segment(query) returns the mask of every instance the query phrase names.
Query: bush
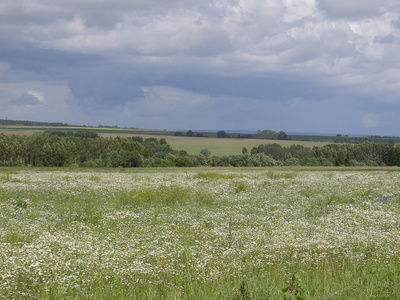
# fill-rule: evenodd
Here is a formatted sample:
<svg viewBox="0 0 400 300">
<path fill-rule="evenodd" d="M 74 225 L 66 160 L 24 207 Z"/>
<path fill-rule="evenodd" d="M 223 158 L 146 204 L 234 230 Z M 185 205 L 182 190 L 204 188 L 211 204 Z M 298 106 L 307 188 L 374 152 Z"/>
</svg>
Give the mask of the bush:
<svg viewBox="0 0 400 300">
<path fill-rule="evenodd" d="M 196 157 L 200 165 L 207 166 L 208 164 L 208 159 L 205 155 L 201 154 L 198 154 Z"/>
<path fill-rule="evenodd" d="M 291 157 L 289 158 L 284 161 L 284 165 L 287 166 L 300 166 L 301 164 L 299 159 L 294 157 Z"/>
<path fill-rule="evenodd" d="M 366 162 L 365 160 L 365 164 L 368 166 L 378 166 L 380 165 L 376 162 L 371 160 L 367 160 Z"/>
<path fill-rule="evenodd" d="M 241 154 L 239 155 L 230 155 L 229 158 L 231 166 L 236 167 L 243 167 L 254 166 L 254 162 L 252 160 L 250 155 L 248 154 Z"/>
<path fill-rule="evenodd" d="M 220 161 L 220 157 L 216 156 L 212 156 L 209 160 L 209 165 L 215 167 L 215 166 L 219 166 Z"/>
<path fill-rule="evenodd" d="M 351 160 L 349 160 L 349 166 L 360 166 L 360 164 L 357 160 L 353 159 Z"/>
<path fill-rule="evenodd" d="M 227 156 L 221 156 L 219 159 L 218 166 L 231 166 L 230 162 L 230 158 Z"/>
<path fill-rule="evenodd" d="M 157 157 L 151 157 L 153 158 L 148 158 L 143 161 L 142 166 L 143 167 L 173 167 L 175 166 L 174 163 L 166 159 Z"/>
<path fill-rule="evenodd" d="M 138 167 L 142 164 L 143 158 L 140 153 L 136 151 L 132 152 L 127 150 L 120 149 L 122 150 L 117 151 L 115 150 L 110 152 L 107 156 L 107 166 L 110 167 Z"/>
<path fill-rule="evenodd" d="M 193 161 L 188 157 L 186 156 L 178 156 L 177 158 L 176 156 L 175 165 L 177 167 L 193 167 L 194 165 Z"/>
<path fill-rule="evenodd" d="M 321 157 L 317 158 L 317 159 L 319 166 L 334 166 L 334 163 L 327 159 L 328 158 L 322 157 Z"/>
<path fill-rule="evenodd" d="M 105 165 L 102 159 L 98 158 L 100 159 L 95 159 L 84 162 L 82 164 L 83 167 L 95 168 L 104 167 Z"/>
<path fill-rule="evenodd" d="M 318 160 L 314 157 L 308 157 L 305 159 L 304 160 L 302 165 L 307 166 L 319 166 Z"/>
<path fill-rule="evenodd" d="M 261 167 L 268 166 L 276 166 L 277 164 L 276 160 L 274 159 L 269 155 L 265 155 L 264 153 L 262 153 L 258 154 L 258 155 Z"/>
</svg>

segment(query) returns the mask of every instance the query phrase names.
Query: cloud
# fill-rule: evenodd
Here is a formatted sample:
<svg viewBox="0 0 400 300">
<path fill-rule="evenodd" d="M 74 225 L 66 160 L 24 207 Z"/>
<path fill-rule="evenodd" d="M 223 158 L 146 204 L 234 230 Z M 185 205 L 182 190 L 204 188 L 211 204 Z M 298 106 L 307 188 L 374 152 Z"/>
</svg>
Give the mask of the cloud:
<svg viewBox="0 0 400 300">
<path fill-rule="evenodd" d="M 5 0 L 0 3 L 0 73 L 1 103 L 6 103 L 10 116 L 30 116 L 23 106 L 41 107 L 43 112 L 35 111 L 36 117 L 58 116 L 63 123 L 69 120 L 99 124 L 123 122 L 127 126 L 168 128 L 173 127 L 186 128 L 188 124 L 199 126 L 205 122 L 211 126 L 243 128 L 265 127 L 282 128 L 287 124 L 287 131 L 312 130 L 312 126 L 336 132 L 346 133 L 340 124 L 345 124 L 350 132 L 374 130 L 393 131 L 388 122 L 381 122 L 379 127 L 363 126 L 383 119 L 372 116 L 400 110 L 398 106 L 399 84 L 400 5 L 394 0 L 373 1 L 339 0 L 238 0 L 172 1 L 84 0 L 37 1 Z M 344 119 L 338 123 L 325 112 L 327 108 L 339 112 Z M 64 113 L 54 114 L 55 103 L 64 107 Z M 273 122 L 273 126 L 263 126 L 266 117 Z M 385 114 L 394 122 L 395 115 Z"/>
<path fill-rule="evenodd" d="M 328 16 L 336 18 L 352 18 L 371 17 L 376 16 L 382 14 L 385 10 L 388 0 L 382 0 L 378 1 L 374 0 L 365 0 L 361 1 L 355 0 L 317 0 L 318 7 L 324 11 Z"/>
<path fill-rule="evenodd" d="M 380 125 L 380 120 L 381 116 L 378 114 L 370 113 L 365 115 L 364 115 L 361 120 L 362 124 L 366 127 L 370 128 L 379 127 Z"/>
<path fill-rule="evenodd" d="M 372 134 L 391 136 L 399 136 L 399 135 L 396 129 L 400 127 L 400 121 L 398 117 L 398 111 L 382 110 L 377 110 L 377 112 L 366 113 L 362 116 L 360 120 L 363 127 L 367 129 Z M 394 130 L 389 130 L 388 128 L 392 128 Z M 386 128 L 383 132 L 382 128 Z"/>
<path fill-rule="evenodd" d="M 190 129 L 245 129 L 250 130 L 265 128 L 277 130 L 312 132 L 317 127 L 321 132 L 334 133 L 347 132 L 353 118 L 362 117 L 354 113 L 352 108 L 357 106 L 358 102 L 352 99 L 341 98 L 318 100 L 310 100 L 298 98 L 293 98 L 286 101 L 258 99 L 245 97 L 231 96 L 210 96 L 204 93 L 196 93 L 166 86 L 151 86 L 143 89 L 144 97 L 137 102 L 127 103 L 121 110 L 121 120 L 123 124 L 130 120 L 134 120 L 148 128 L 164 129 L 164 124 L 168 124 L 169 128 L 177 130 Z M 359 128 L 354 129 L 357 133 Z M 341 121 L 337 122 L 339 117 Z"/>
<path fill-rule="evenodd" d="M 124 80 L 119 78 L 118 74 L 111 73 L 107 76 L 104 76 L 104 74 L 100 74 L 100 76 L 92 75 L 92 77 L 88 79 L 84 79 L 83 76 L 79 76 L 70 80 L 69 83 L 69 88 L 71 89 L 71 93 L 77 103 L 84 107 L 85 110 L 90 110 L 105 109 L 117 106 L 127 102 L 135 101 L 139 98 L 143 96 L 141 88 L 134 83 L 130 84 L 129 79 Z"/>
<path fill-rule="evenodd" d="M 12 99 L 9 101 L 9 105 L 14 105 L 21 106 L 32 107 L 30 106 L 40 105 L 42 102 L 37 99 L 36 97 L 29 93 L 24 94 L 19 97 L 14 99 Z"/>
<path fill-rule="evenodd" d="M 30 90 L 26 93 L 32 96 L 38 100 L 40 102 L 38 103 L 43 103 L 45 101 L 44 98 L 43 93 L 39 91 L 34 90 Z"/>
</svg>

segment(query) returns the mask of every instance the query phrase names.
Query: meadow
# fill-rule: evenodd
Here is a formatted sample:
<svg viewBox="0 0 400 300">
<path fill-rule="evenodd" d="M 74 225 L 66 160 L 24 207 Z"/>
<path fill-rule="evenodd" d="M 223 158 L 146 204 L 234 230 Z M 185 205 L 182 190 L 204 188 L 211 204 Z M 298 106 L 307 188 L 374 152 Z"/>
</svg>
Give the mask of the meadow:
<svg viewBox="0 0 400 300">
<path fill-rule="evenodd" d="M 174 150 L 185 150 L 189 154 L 197 154 L 204 149 L 208 149 L 212 155 L 220 156 L 225 155 L 238 154 L 242 153 L 242 150 L 245 146 L 249 151 L 254 147 L 261 145 L 272 144 L 276 143 L 284 147 L 289 147 L 292 145 L 302 145 L 311 148 L 315 146 L 323 146 L 329 143 L 325 142 L 303 141 L 287 140 L 276 140 L 232 138 L 193 137 L 179 136 L 163 136 Z M 144 138 L 152 138 L 156 137 L 161 138 L 161 136 L 158 136 L 146 134 L 120 134 L 100 133 L 99 136 L 108 137 L 114 137 L 119 136 L 123 137 L 140 136 Z"/>
<path fill-rule="evenodd" d="M 400 173 L 396 168 L 372 169 L 229 168 L 161 169 L 113 169 L 105 170 L 77 169 L 1 168 L 0 174 L 0 299 L 400 299 Z"/>
<path fill-rule="evenodd" d="M 31 135 L 41 133 L 47 130 L 76 131 L 90 131 L 95 132 L 102 137 L 115 137 L 119 136 L 125 138 L 127 137 L 140 136 L 144 138 L 165 138 L 174 150 L 185 150 L 189 154 L 199 154 L 201 150 L 208 149 L 212 155 L 220 156 L 225 155 L 238 154 L 242 153 L 243 146 L 249 150 L 260 145 L 277 143 L 283 147 L 289 147 L 292 145 L 302 145 L 311 148 L 315 146 L 324 146 L 332 141 L 309 141 L 287 140 L 272 140 L 262 139 L 226 138 L 204 137 L 198 137 L 176 136 L 171 131 L 159 130 L 124 129 L 116 128 L 99 128 L 77 127 L 63 127 L 23 126 L 0 126 L 0 133 L 21 135 Z"/>
</svg>

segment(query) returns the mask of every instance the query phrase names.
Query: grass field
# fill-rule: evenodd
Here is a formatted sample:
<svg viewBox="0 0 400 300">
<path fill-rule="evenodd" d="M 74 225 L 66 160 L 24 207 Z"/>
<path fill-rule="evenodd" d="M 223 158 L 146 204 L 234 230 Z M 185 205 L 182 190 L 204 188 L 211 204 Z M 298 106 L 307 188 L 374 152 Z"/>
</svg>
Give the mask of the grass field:
<svg viewBox="0 0 400 300">
<path fill-rule="evenodd" d="M 135 129 L 114 128 L 106 127 L 101 128 L 93 127 L 78 127 L 70 126 L 66 127 L 42 126 L 18 126 L 0 125 L 0 133 L 11 134 L 20 134 L 31 135 L 35 133 L 40 133 L 49 130 L 72 131 L 92 131 L 100 133 L 105 133 L 110 136 L 123 135 L 129 134 L 130 135 L 140 134 L 144 134 L 161 135 L 159 136 L 168 135 L 172 135 L 172 133 L 167 131 L 157 130 Z"/>
<path fill-rule="evenodd" d="M 303 145 L 306 147 L 322 146 L 328 144 L 328 142 L 294 141 L 255 139 L 216 138 L 211 138 L 178 136 L 168 135 L 172 132 L 128 129 L 98 128 L 70 127 L 51 127 L 52 130 L 93 130 L 98 132 L 99 136 L 106 137 L 114 137 L 119 136 L 124 137 L 141 136 L 144 138 L 154 137 L 158 139 L 164 137 L 174 150 L 185 150 L 190 154 L 198 154 L 201 150 L 206 149 L 210 150 L 211 155 L 217 155 L 218 156 L 243 153 L 242 152 L 243 147 L 245 147 L 250 151 L 253 147 L 257 147 L 261 144 L 270 144 L 277 143 L 284 147 L 288 147 L 291 145 Z M 9 126 L 0 126 L 0 133 L 11 134 L 17 134 L 32 135 L 32 134 L 45 131 L 45 127 L 10 126 Z"/>
<path fill-rule="evenodd" d="M 2 168 L 0 175 L 0 299 L 400 299 L 400 173 L 395 169 L 298 169 L 294 168 L 220 169 L 138 169 L 106 170 Z"/>
<path fill-rule="evenodd" d="M 322 146 L 328 144 L 323 142 L 294 141 L 276 140 L 250 139 L 220 138 L 185 137 L 175 136 L 161 136 L 138 134 L 136 135 L 141 136 L 144 138 L 154 137 L 159 138 L 165 138 L 174 150 L 185 150 L 190 154 L 198 154 L 202 149 L 206 149 L 210 150 L 211 154 L 219 156 L 223 155 L 238 154 L 242 153 L 243 146 L 245 147 L 250 151 L 253 147 L 257 147 L 261 144 L 270 144 L 277 143 L 284 147 L 288 147 L 295 144 L 299 145 L 303 145 L 306 147 Z M 122 137 L 135 136 L 134 134 L 116 134 L 101 133 L 100 136 L 116 136 L 118 135 Z"/>
</svg>

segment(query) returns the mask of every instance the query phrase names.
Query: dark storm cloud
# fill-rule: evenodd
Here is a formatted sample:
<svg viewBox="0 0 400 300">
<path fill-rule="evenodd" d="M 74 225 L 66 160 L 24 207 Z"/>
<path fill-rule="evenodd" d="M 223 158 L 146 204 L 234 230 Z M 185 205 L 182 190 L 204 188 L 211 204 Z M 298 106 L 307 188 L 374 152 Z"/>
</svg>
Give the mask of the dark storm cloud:
<svg viewBox="0 0 400 300">
<path fill-rule="evenodd" d="M 137 86 L 137 82 L 130 83 L 123 80 L 117 80 L 119 79 L 112 76 L 115 74 L 109 74 L 109 76 L 102 77 L 97 76 L 94 74 L 89 74 L 90 78 L 86 77 L 86 76 L 74 78 L 69 81 L 69 85 L 72 95 L 77 99 L 80 104 L 85 106 L 85 109 L 97 109 L 107 107 L 114 107 L 126 103 L 135 101 L 138 99 L 143 97 L 143 93 L 141 87 Z"/>
<path fill-rule="evenodd" d="M 37 98 L 32 95 L 28 94 L 25 94 L 17 98 L 9 100 L 6 104 L 6 105 L 17 106 L 26 106 L 39 105 L 43 104 Z"/>
<path fill-rule="evenodd" d="M 90 68 L 104 63 L 104 58 L 98 55 L 77 53 L 69 53 L 57 50 L 39 48 L 30 44 L 23 44 L 16 47 L 4 47 L 0 48 L 0 60 L 6 61 L 9 65 L 11 69 L 23 71 L 31 74 L 35 77 L 43 77 L 45 78 L 51 76 L 54 78 L 66 76 L 69 70 L 76 68 Z"/>
<path fill-rule="evenodd" d="M 324 84 L 315 79 L 302 77 L 293 75 L 264 74 L 263 76 L 227 77 L 222 77 L 211 75 L 182 75 L 170 75 L 159 83 L 163 85 L 170 86 L 201 94 L 206 94 L 216 97 L 225 96 L 261 99 L 279 100 L 285 101 L 299 96 L 310 99 L 316 99 L 325 97 L 327 93 L 334 94 L 338 96 L 349 92 L 348 88 L 337 89 L 337 87 Z"/>
</svg>

